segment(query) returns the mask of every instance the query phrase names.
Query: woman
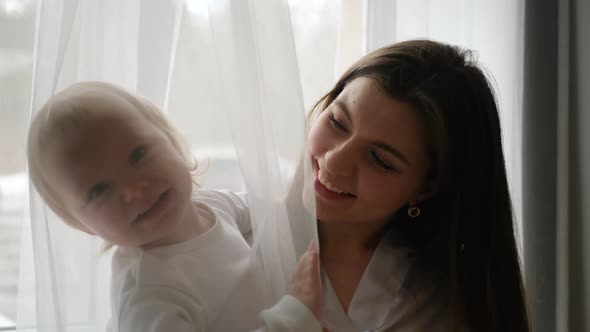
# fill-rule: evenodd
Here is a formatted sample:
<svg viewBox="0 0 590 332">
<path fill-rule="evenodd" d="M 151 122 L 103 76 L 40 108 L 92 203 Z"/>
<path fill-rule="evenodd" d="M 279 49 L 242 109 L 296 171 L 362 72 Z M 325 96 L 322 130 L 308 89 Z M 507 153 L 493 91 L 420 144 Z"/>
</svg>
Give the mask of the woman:
<svg viewBox="0 0 590 332">
<path fill-rule="evenodd" d="M 316 105 L 310 115 L 309 141 L 315 179 L 316 203 L 324 295 L 324 325 L 331 331 L 387 330 L 401 331 L 529 331 L 523 284 L 514 233 L 514 223 L 502 149 L 500 123 L 493 91 L 485 76 L 472 59 L 471 53 L 452 46 L 424 40 L 397 43 L 368 54 L 352 66 Z"/>
</svg>

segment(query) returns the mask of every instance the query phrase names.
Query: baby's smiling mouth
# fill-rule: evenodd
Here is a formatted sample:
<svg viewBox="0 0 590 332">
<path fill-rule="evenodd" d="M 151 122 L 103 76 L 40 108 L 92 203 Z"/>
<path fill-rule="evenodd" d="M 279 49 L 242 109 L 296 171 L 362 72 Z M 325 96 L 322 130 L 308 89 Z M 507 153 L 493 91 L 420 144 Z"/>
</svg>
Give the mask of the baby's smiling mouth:
<svg viewBox="0 0 590 332">
<path fill-rule="evenodd" d="M 169 193 L 170 189 L 169 189 L 165 191 L 164 191 L 152 205 L 146 210 L 138 214 L 135 219 L 131 222 L 131 224 L 135 224 L 139 223 L 144 220 L 151 215 L 151 213 L 157 209 L 161 204 Z"/>
</svg>

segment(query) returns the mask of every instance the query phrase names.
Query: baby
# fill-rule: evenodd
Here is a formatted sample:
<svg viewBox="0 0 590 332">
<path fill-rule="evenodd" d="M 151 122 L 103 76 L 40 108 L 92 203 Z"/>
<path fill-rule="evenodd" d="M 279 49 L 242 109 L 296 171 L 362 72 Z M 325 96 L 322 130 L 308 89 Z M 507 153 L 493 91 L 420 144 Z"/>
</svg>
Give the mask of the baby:
<svg viewBox="0 0 590 332">
<path fill-rule="evenodd" d="M 112 311 L 110 326 L 111 331 L 208 331 L 211 320 L 223 312 L 223 304 L 232 288 L 237 284 L 250 255 L 250 248 L 242 235 L 249 232 L 250 224 L 248 207 L 244 196 L 226 191 L 197 190 L 192 174 L 196 167 L 193 157 L 178 132 L 152 103 L 115 86 L 100 82 L 85 82 L 75 84 L 52 97 L 36 115 L 31 124 L 28 142 L 28 158 L 31 181 L 49 207 L 67 224 L 86 233 L 98 236 L 117 249 L 113 256 L 111 297 Z M 265 324 L 261 331 L 320 331 L 319 317 L 321 302 L 317 247 L 312 244 L 296 268 L 288 295 L 271 309 L 263 311 L 261 315 Z"/>
</svg>

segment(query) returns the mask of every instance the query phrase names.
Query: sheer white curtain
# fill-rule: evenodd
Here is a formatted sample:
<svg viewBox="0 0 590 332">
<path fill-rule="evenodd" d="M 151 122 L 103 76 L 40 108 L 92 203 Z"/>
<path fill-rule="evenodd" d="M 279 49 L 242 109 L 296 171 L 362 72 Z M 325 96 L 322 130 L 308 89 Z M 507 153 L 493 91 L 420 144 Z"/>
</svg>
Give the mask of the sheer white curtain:
<svg viewBox="0 0 590 332">
<path fill-rule="evenodd" d="M 520 221 L 522 36 L 523 0 L 452 0 L 446 1 L 414 0 L 234 0 L 105 0 L 101 1 L 39 0 L 35 49 L 33 92 L 31 107 L 33 113 L 54 93 L 74 82 L 84 80 L 106 80 L 142 94 L 161 107 L 188 138 L 201 165 L 210 167 L 201 180 L 204 187 L 248 191 L 252 216 L 256 223 L 253 256 L 257 270 L 250 277 L 268 286 L 262 295 L 264 303 L 272 303 L 283 293 L 297 257 L 316 233 L 309 188 L 297 185 L 290 194 L 288 190 L 294 178 L 309 178 L 309 173 L 295 174 L 296 167 L 305 154 L 303 114 L 323 92 L 327 91 L 336 77 L 361 55 L 383 45 L 410 38 L 428 38 L 461 45 L 478 51 L 480 61 L 495 77 L 502 118 L 505 152 L 516 211 Z M 30 189 L 28 215 L 25 221 L 21 246 L 17 329 L 41 331 L 102 331 L 109 315 L 109 255 L 99 255 L 99 241 L 64 226 L 43 204 L 35 191 Z M 239 312 L 241 308 L 228 303 L 228 311 Z"/>
<path fill-rule="evenodd" d="M 294 174 L 305 153 L 304 109 L 287 0 L 243 0 L 180 1 L 108 0 L 101 1 L 41 0 L 38 10 L 33 88 L 31 111 L 33 115 L 48 98 L 61 89 L 77 81 L 100 80 L 117 84 L 145 96 L 166 111 L 187 135 L 201 164 L 210 167 L 202 179 L 205 187 L 247 190 L 254 225 L 253 272 L 245 281 L 265 286 L 260 295 L 262 303 L 271 304 L 284 294 L 297 258 L 316 234 L 312 195 L 308 186 L 297 186 L 288 191 L 295 177 L 301 183 L 311 183 L 309 169 Z M 18 307 L 17 330 L 54 331 L 103 331 L 109 316 L 109 254 L 99 254 L 99 240 L 67 227 L 54 216 L 31 186 L 29 216 L 25 223 L 25 238 L 22 244 Z M 236 307 L 229 298 L 228 310 L 238 314 L 245 304 Z"/>
<path fill-rule="evenodd" d="M 520 242 L 522 239 L 522 93 L 523 69 L 524 7 L 524 0 L 447 0 L 443 1 L 427 0 L 365 0 L 365 8 L 366 12 L 364 50 L 366 52 L 388 44 L 408 39 L 425 38 L 458 45 L 475 51 L 480 63 L 493 78 L 492 82 L 497 94 L 503 133 L 503 145 L 514 208 L 519 227 Z"/>
</svg>

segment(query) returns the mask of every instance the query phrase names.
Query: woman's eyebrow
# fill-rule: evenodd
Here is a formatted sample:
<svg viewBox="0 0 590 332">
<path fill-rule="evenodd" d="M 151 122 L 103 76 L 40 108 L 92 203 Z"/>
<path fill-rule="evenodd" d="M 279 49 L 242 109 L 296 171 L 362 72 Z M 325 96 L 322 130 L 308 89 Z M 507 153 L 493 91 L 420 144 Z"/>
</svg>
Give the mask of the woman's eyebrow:
<svg viewBox="0 0 590 332">
<path fill-rule="evenodd" d="M 402 154 L 399 150 L 392 147 L 386 143 L 382 141 L 375 141 L 371 143 L 377 147 L 387 151 L 403 162 L 407 166 L 411 165 L 408 160 L 403 153 Z M 332 102 L 343 112 L 350 122 L 352 122 L 350 111 L 344 102 L 338 99 L 336 99 Z"/>
<path fill-rule="evenodd" d="M 341 100 L 337 99 L 336 99 L 332 102 L 343 112 L 350 122 L 352 122 L 350 112 L 348 108 Z"/>
<path fill-rule="evenodd" d="M 393 155 L 403 162 L 406 166 L 410 166 L 410 164 L 408 160 L 403 153 L 387 144 L 387 143 L 380 141 L 376 141 L 372 142 L 372 144 L 377 147 L 382 149 L 385 150 Z"/>
</svg>

